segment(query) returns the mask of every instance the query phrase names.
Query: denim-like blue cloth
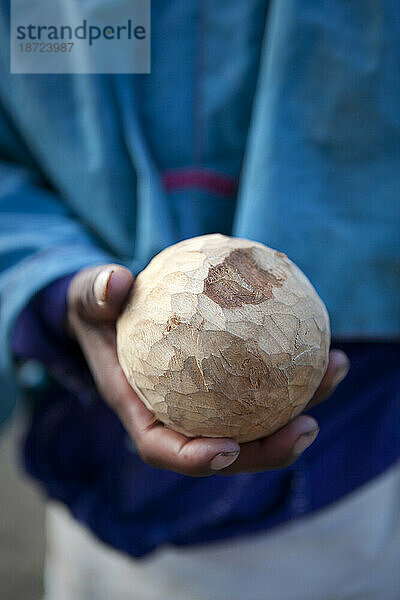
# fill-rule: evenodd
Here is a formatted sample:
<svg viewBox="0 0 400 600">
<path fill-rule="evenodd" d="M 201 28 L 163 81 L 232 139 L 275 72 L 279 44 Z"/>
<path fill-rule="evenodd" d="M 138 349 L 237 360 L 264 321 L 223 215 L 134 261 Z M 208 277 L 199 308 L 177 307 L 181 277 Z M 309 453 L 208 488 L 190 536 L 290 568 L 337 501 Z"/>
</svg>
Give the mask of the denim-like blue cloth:
<svg viewBox="0 0 400 600">
<path fill-rule="evenodd" d="M 288 254 L 307 274 L 327 304 L 334 336 L 394 338 L 400 334 L 400 253 L 399 234 L 400 212 L 400 25 L 397 0 L 352 0 L 348 2 L 303 0 L 223 0 L 216 2 L 200 0 L 152 0 L 152 74 L 139 76 L 65 75 L 11 75 L 9 69 L 9 1 L 0 0 L 0 421 L 5 419 L 14 405 L 16 390 L 9 336 L 19 314 L 36 292 L 55 280 L 88 265 L 117 260 L 137 273 L 159 249 L 188 236 L 217 231 L 257 239 Z"/>
</svg>

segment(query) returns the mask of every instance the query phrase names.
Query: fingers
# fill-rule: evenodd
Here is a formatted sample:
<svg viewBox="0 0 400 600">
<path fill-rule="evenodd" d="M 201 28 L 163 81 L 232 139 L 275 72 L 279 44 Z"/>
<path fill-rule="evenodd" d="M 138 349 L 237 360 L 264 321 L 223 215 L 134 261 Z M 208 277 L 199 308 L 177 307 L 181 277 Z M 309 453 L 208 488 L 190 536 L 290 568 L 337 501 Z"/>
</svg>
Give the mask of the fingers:
<svg viewBox="0 0 400 600">
<path fill-rule="evenodd" d="M 123 394 L 117 403 L 118 407 L 117 411 L 128 432 L 132 435 L 142 459 L 153 467 L 172 470 L 189 476 L 205 476 L 217 473 L 230 474 L 245 472 L 259 472 L 284 468 L 294 462 L 315 440 L 319 431 L 318 425 L 314 418 L 307 415 L 299 416 L 284 428 L 267 438 L 240 445 L 228 438 L 189 438 L 164 427 L 144 405 L 137 396 L 128 400 L 128 396 Z"/>
<path fill-rule="evenodd" d="M 110 405 L 114 408 L 134 442 L 139 453 L 146 463 L 156 468 L 172 470 L 187 475 L 196 476 L 209 475 L 231 464 L 239 456 L 240 446 L 232 440 L 223 438 L 190 438 L 164 427 L 145 406 L 129 384 L 119 366 L 108 379 L 107 390 Z"/>
<path fill-rule="evenodd" d="M 120 311 L 122 305 L 133 283 L 133 276 L 128 269 L 116 264 L 110 264 L 97 267 L 89 268 L 80 271 L 74 278 L 69 286 L 68 295 L 68 303 L 69 313 L 74 312 L 80 318 L 90 323 L 107 322 L 114 321 L 117 317 Z"/>
<path fill-rule="evenodd" d="M 162 469 L 167 469 L 184 474 L 194 476 L 207 475 L 226 467 L 236 459 L 240 451 L 239 445 L 231 439 L 209 438 L 190 438 L 164 427 L 145 406 L 129 385 L 121 369 L 117 369 L 109 382 L 113 387 L 112 397 L 110 403 L 115 409 L 126 429 L 133 439 L 137 449 L 144 461 L 151 466 Z"/>
<path fill-rule="evenodd" d="M 240 454 L 237 460 L 228 468 L 222 474 L 231 474 L 241 472 L 257 472 L 280 469 L 290 465 L 311 445 L 318 435 L 319 430 L 317 422 L 311 416 L 305 415 L 301 415 L 295 419 L 286 426 L 274 434 L 266 438 L 247 443 L 242 445 Z"/>
<path fill-rule="evenodd" d="M 254 472 L 284 468 L 294 462 L 315 440 L 319 431 L 318 425 L 314 418 L 308 415 L 300 415 L 286 426 L 271 436 L 256 441 L 241 445 L 241 451 L 239 457 L 231 466 L 224 470 L 222 474 L 228 474 L 242 472 Z M 332 350 L 330 353 L 328 367 L 319 387 L 306 409 L 311 407 L 326 399 L 346 376 L 350 368 L 350 362 L 345 353 L 339 350 Z"/>
<path fill-rule="evenodd" d="M 350 368 L 350 362 L 346 354 L 340 350 L 331 350 L 329 356 L 329 361 L 328 366 L 320 385 L 312 398 L 304 410 L 307 410 L 323 401 L 329 397 L 340 383 L 346 376 Z"/>
<path fill-rule="evenodd" d="M 215 473 L 223 469 L 236 460 L 240 452 L 239 444 L 228 438 L 189 438 L 165 427 L 153 419 L 150 425 L 138 431 L 139 422 L 137 420 L 133 428 L 135 432 L 134 437 L 137 448 L 143 460 L 151 466 L 162 469 L 166 469 L 192 476 L 203 476 Z M 126 406 L 127 410 L 121 413 L 121 419 L 129 426 L 131 406 Z"/>
<path fill-rule="evenodd" d="M 307 415 L 301 415 L 270 437 L 240 445 L 228 438 L 190 438 L 164 427 L 145 406 L 131 388 L 119 366 L 107 378 L 108 395 L 112 398 L 110 402 L 118 414 L 125 427 L 132 437 L 143 460 L 153 467 L 172 470 L 189 476 L 204 476 L 217 473 L 228 474 L 243 472 L 256 472 L 284 468 L 296 460 L 312 443 L 316 439 L 319 429 L 315 419 Z"/>
</svg>

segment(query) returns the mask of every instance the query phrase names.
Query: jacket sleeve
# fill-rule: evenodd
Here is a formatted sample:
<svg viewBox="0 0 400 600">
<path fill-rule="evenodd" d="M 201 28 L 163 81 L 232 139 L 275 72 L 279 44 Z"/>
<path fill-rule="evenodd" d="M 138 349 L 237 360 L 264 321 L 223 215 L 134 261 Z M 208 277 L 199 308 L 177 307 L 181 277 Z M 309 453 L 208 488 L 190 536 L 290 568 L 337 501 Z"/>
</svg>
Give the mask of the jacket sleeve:
<svg viewBox="0 0 400 600">
<path fill-rule="evenodd" d="M 11 349 L 11 335 L 18 316 L 36 294 L 52 282 L 91 264 L 99 264 L 113 260 L 101 244 L 68 209 L 63 203 L 62 198 L 52 191 L 36 166 L 0 104 L 0 424 L 8 417 L 15 403 L 16 395 L 15 372 Z"/>
</svg>

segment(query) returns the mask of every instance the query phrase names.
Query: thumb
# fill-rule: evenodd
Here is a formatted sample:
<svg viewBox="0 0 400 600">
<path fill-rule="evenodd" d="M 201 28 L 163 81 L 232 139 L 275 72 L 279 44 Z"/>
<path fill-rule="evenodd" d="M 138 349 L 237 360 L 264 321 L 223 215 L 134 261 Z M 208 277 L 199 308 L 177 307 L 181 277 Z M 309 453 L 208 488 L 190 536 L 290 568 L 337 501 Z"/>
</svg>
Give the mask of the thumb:
<svg viewBox="0 0 400 600">
<path fill-rule="evenodd" d="M 133 274 L 126 268 L 116 264 L 110 264 L 84 269 L 80 272 L 72 279 L 68 292 L 68 309 L 76 313 L 80 318 L 90 322 L 108 322 L 113 321 L 117 318 L 123 303 L 133 283 Z"/>
</svg>

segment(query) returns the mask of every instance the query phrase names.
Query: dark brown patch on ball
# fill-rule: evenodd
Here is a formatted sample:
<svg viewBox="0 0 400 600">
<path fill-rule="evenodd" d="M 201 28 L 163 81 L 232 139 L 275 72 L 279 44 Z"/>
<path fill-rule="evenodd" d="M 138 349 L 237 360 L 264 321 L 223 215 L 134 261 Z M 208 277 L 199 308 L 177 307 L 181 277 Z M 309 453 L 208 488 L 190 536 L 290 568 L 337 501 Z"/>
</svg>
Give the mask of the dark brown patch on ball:
<svg viewBox="0 0 400 600">
<path fill-rule="evenodd" d="M 233 250 L 222 263 L 210 268 L 203 289 L 204 294 L 223 308 L 232 308 L 239 307 L 245 304 L 259 304 L 273 297 L 273 288 L 282 286 L 284 279 L 281 275 L 275 275 L 260 268 L 253 255 L 251 248 Z"/>
</svg>

